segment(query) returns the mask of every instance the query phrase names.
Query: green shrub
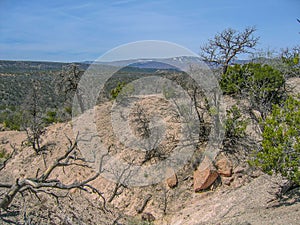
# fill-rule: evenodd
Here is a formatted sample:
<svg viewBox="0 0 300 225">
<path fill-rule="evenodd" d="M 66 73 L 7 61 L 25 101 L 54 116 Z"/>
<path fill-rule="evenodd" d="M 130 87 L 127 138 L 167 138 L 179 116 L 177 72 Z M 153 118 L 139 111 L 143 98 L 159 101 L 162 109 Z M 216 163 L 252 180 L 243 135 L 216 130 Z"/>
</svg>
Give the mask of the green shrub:
<svg viewBox="0 0 300 225">
<path fill-rule="evenodd" d="M 248 124 L 248 120 L 244 119 L 240 110 L 235 104 L 234 106 L 230 108 L 227 112 L 225 124 L 225 138 L 223 142 L 224 149 L 225 151 L 230 149 L 230 147 L 233 147 L 238 141 L 246 136 L 246 128 Z"/>
<path fill-rule="evenodd" d="M 64 109 L 64 110 L 68 115 L 72 115 L 72 107 L 70 106 L 66 106 Z"/>
<path fill-rule="evenodd" d="M 46 124 L 50 124 L 58 122 L 60 122 L 60 120 L 59 119 L 56 111 L 47 111 L 46 116 L 43 118 Z"/>
<path fill-rule="evenodd" d="M 293 98 L 289 97 L 282 106 L 278 105 L 274 105 L 272 112 L 266 119 L 263 125 L 263 134 L 262 149 L 254 154 L 254 157 L 252 163 L 262 168 L 262 170 L 270 174 L 276 173 L 281 175 L 298 184 L 300 184 L 300 173 L 299 169 L 300 165 L 300 101 Z"/>
<path fill-rule="evenodd" d="M 0 150 L 0 165 L 3 164 L 4 161 L 8 159 L 9 155 L 6 150 L 5 148 L 4 150 L 3 146 Z"/>
<path fill-rule="evenodd" d="M 175 89 L 168 87 L 163 87 L 163 94 L 166 99 L 170 99 L 176 97 L 176 93 Z"/>
<path fill-rule="evenodd" d="M 259 111 L 264 120 L 266 116 L 271 110 L 273 104 L 278 104 L 285 99 L 286 95 L 284 88 L 285 83 L 285 79 L 281 72 L 275 69 L 268 65 L 256 64 L 252 63 L 242 65 L 236 65 L 231 67 L 227 70 L 226 74 L 222 75 L 220 82 L 220 86 L 224 93 L 224 94 L 237 95 L 244 98 L 248 99 L 250 103 L 252 108 Z"/>
<path fill-rule="evenodd" d="M 286 78 L 293 77 L 299 77 L 300 75 L 300 46 L 297 46 L 291 49 L 286 49 L 282 51 L 281 56 L 281 61 L 275 66 L 277 66 L 279 70 L 283 72 Z"/>
<path fill-rule="evenodd" d="M 19 111 L 9 111 L 1 113 L 1 122 L 3 123 L 4 127 L 9 129 L 12 130 L 21 130 L 22 120 L 22 113 Z"/>
<path fill-rule="evenodd" d="M 285 82 L 284 76 L 277 70 L 268 65 L 254 64 L 248 64 L 250 65 L 245 65 L 247 73 L 249 74 L 247 81 L 247 88 L 250 94 L 254 101 L 258 101 L 264 103 L 272 102 L 274 104 L 279 104 L 282 99 L 283 89 Z"/>
<path fill-rule="evenodd" d="M 220 82 L 220 86 L 224 93 L 225 94 L 239 94 L 244 91 L 245 92 L 249 92 L 253 95 L 258 98 L 270 98 L 270 95 L 272 95 L 285 84 L 285 80 L 283 75 L 277 70 L 268 65 L 257 64 L 253 63 L 241 65 L 235 65 L 228 68 L 226 74 L 222 75 Z"/>
<path fill-rule="evenodd" d="M 242 89 L 243 89 L 246 81 L 245 73 L 244 69 L 240 64 L 239 66 L 238 64 L 228 68 L 226 73 L 222 75 L 220 82 L 220 86 L 224 94 L 230 94 L 228 95 L 236 94 L 240 94 Z"/>
<path fill-rule="evenodd" d="M 242 118 L 242 115 L 240 109 L 235 105 L 228 110 L 227 111 L 227 117 L 225 123 L 225 131 L 226 137 L 231 138 L 241 138 L 245 136 L 246 135 L 245 131 L 248 124 L 248 121 Z"/>
<path fill-rule="evenodd" d="M 111 92 L 111 97 L 113 100 L 116 99 L 119 101 L 120 101 L 134 93 L 135 89 L 133 84 L 130 83 L 128 84 L 124 82 L 119 82 L 116 88 L 112 89 Z M 118 100 L 117 98 L 118 96 Z"/>
<path fill-rule="evenodd" d="M 140 219 L 136 218 L 130 218 L 127 222 L 128 225 L 154 225 L 154 223 L 152 222 L 144 221 Z"/>
<path fill-rule="evenodd" d="M 123 88 L 126 84 L 125 82 L 118 82 L 117 87 L 115 87 L 115 88 L 111 90 L 111 95 L 112 99 L 116 99 L 119 94 L 122 90 Z"/>
<path fill-rule="evenodd" d="M 5 160 L 8 156 L 8 155 L 7 151 L 3 148 L 1 148 L 0 151 L 0 160 Z"/>
</svg>

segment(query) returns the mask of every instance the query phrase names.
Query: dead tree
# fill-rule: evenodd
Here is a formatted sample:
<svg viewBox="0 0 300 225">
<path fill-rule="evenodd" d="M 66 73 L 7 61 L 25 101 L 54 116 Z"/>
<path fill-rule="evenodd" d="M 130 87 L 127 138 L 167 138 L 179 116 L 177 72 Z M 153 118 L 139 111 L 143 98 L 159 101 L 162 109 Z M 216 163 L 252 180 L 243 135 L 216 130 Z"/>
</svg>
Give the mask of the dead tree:
<svg viewBox="0 0 300 225">
<path fill-rule="evenodd" d="M 42 111 L 41 102 L 40 91 L 41 89 L 40 82 L 36 80 L 31 80 L 32 86 L 28 95 L 22 107 L 24 112 L 23 115 L 23 125 L 22 123 L 23 128 L 26 132 L 27 136 L 27 142 L 32 146 L 36 153 L 40 152 L 41 150 L 41 137 L 45 132 L 45 123 L 42 116 Z"/>
<path fill-rule="evenodd" d="M 120 171 L 117 169 L 112 171 L 116 179 L 114 187 L 111 195 L 108 200 L 109 203 L 113 201 L 115 197 L 116 197 L 122 194 L 124 189 L 125 188 L 127 187 L 126 182 L 130 177 L 132 171 L 130 170 L 133 163 L 134 162 L 129 162 L 127 166 L 121 171 Z"/>
<path fill-rule="evenodd" d="M 84 72 L 80 70 L 78 65 L 74 64 L 70 64 L 68 65 L 63 67 L 62 70 L 57 76 L 55 80 L 56 87 L 58 92 L 62 93 L 64 95 L 65 101 L 72 101 L 72 98 L 75 96 L 77 99 L 81 112 L 84 112 L 85 109 L 83 101 L 83 97 L 81 92 L 82 91 L 78 89 L 78 85 L 81 78 Z"/>
<path fill-rule="evenodd" d="M 203 95 L 197 86 L 196 86 L 192 88 L 192 92 L 191 96 L 192 100 L 199 123 L 199 143 L 203 143 L 203 142 L 208 140 L 209 130 L 209 128 L 206 123 L 204 119 L 204 114 L 207 110 L 208 107 L 203 96 Z M 201 103 L 201 101 L 204 101 L 206 105 L 203 107 Z M 200 96 L 203 98 L 201 100 L 199 97 Z M 202 97 L 201 95 L 202 94 Z"/>
<path fill-rule="evenodd" d="M 150 121 L 149 117 L 144 109 L 141 105 L 137 104 L 137 105 L 133 113 L 134 118 L 132 121 L 135 127 L 135 132 L 136 136 L 137 136 L 145 141 L 142 146 L 145 150 L 144 159 L 141 163 L 141 165 L 142 165 L 152 159 L 155 158 L 162 160 L 166 158 L 166 155 L 162 148 L 158 145 L 161 137 L 159 133 L 154 131 L 150 129 Z"/>
<path fill-rule="evenodd" d="M 100 196 L 103 201 L 103 208 L 106 209 L 106 200 L 101 192 L 91 185 L 90 182 L 94 180 L 98 177 L 101 172 L 101 170 L 94 175 L 80 182 L 75 181 L 70 184 L 66 184 L 62 181 L 58 179 L 52 179 L 51 175 L 54 170 L 55 169 L 63 167 L 63 168 L 71 166 L 89 167 L 84 159 L 77 157 L 76 148 L 77 150 L 77 138 L 73 143 L 68 137 L 69 145 L 67 151 L 60 157 L 55 160 L 42 174 L 38 175 L 39 170 L 38 169 L 36 177 L 26 178 L 17 178 L 14 183 L 0 183 L 0 188 L 7 190 L 0 201 L 0 209 L 7 210 L 14 199 L 18 194 L 22 195 L 26 192 L 33 193 L 38 199 L 38 194 L 41 193 L 47 194 L 54 197 L 58 200 L 59 196 L 55 192 L 55 190 L 64 190 L 79 189 L 87 192 L 90 191 Z M 0 171 L 5 167 L 6 163 L 1 169 Z"/>
<path fill-rule="evenodd" d="M 218 66 L 222 66 L 223 74 L 225 74 L 230 63 L 235 59 L 237 55 L 251 53 L 250 49 L 251 51 L 257 45 L 259 38 L 252 35 L 256 31 L 256 27 L 248 27 L 243 31 L 239 32 L 231 28 L 226 29 L 220 33 L 216 34 L 213 39 L 209 39 L 207 44 L 200 47 L 201 51 L 199 56 L 206 62 Z"/>
<path fill-rule="evenodd" d="M 151 133 L 149 126 L 150 122 L 150 121 L 147 117 L 144 109 L 138 104 L 134 112 L 134 118 L 135 118 L 133 122 L 135 123 L 136 129 L 136 135 L 142 138 L 149 138 Z"/>
</svg>

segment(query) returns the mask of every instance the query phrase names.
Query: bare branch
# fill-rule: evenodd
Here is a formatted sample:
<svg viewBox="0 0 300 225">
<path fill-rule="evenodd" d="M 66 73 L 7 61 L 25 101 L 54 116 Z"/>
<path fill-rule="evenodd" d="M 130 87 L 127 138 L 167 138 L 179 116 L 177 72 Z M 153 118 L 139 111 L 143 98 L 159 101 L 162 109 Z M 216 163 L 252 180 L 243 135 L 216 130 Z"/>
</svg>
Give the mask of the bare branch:
<svg viewBox="0 0 300 225">
<path fill-rule="evenodd" d="M 242 53 L 246 54 L 251 53 L 250 49 L 254 49 L 258 42 L 259 38 L 252 35 L 256 31 L 256 27 L 247 27 L 244 31 L 240 32 L 230 28 L 226 29 L 220 33 L 216 34 L 213 39 L 209 39 L 208 43 L 199 48 L 201 49 L 200 56 L 204 61 L 210 63 L 214 65 L 221 66 L 223 67 L 223 74 L 226 73 L 227 69 L 229 65 L 236 56 Z"/>
<path fill-rule="evenodd" d="M 136 212 L 139 214 L 143 212 L 149 201 L 151 200 L 152 196 L 151 194 L 147 194 L 143 200 L 142 204 L 141 205 L 141 206 L 136 208 Z"/>
<path fill-rule="evenodd" d="M 7 164 L 15 154 L 17 150 L 15 147 L 15 145 L 10 144 L 10 145 L 13 150 L 9 156 L 3 161 L 0 167 L 0 171 L 4 169 L 5 168 Z"/>
<path fill-rule="evenodd" d="M 80 163 L 76 163 L 76 158 L 72 155 L 77 147 L 77 137 L 73 143 L 70 138 L 67 138 L 69 142 L 69 146 L 67 150 L 64 155 L 58 158 L 38 177 L 39 168 L 35 177 L 31 178 L 17 179 L 14 184 L 0 184 L 0 188 L 6 188 L 10 189 L 4 194 L 4 196 L 0 202 L 0 208 L 7 209 L 15 197 L 18 193 L 22 194 L 23 192 L 28 191 L 34 194 L 38 199 L 38 193 L 42 192 L 46 194 L 50 195 L 54 197 L 58 200 L 59 197 L 64 197 L 66 196 L 61 196 L 51 191 L 55 189 L 64 190 L 78 189 L 86 191 L 91 190 L 92 193 L 95 193 L 102 198 L 103 202 L 103 208 L 106 209 L 106 200 L 101 192 L 95 188 L 91 185 L 89 183 L 99 177 L 100 171 L 94 175 L 80 182 L 75 181 L 70 184 L 65 184 L 61 181 L 57 179 L 48 179 L 55 168 L 73 166 L 89 167 L 90 166 Z M 80 159 L 81 163 L 85 160 Z M 44 189 L 46 188 L 51 190 L 49 191 Z"/>
<path fill-rule="evenodd" d="M 126 176 L 125 177 L 126 172 L 130 169 L 133 163 L 134 162 L 130 162 L 122 171 L 120 174 L 118 172 L 120 171 L 114 171 L 114 175 L 116 176 L 117 180 L 114 187 L 112 194 L 108 200 L 108 202 L 112 202 L 115 197 L 121 194 L 122 194 L 123 190 L 120 189 L 122 188 L 126 188 L 126 185 L 124 184 L 126 181 L 131 175 L 132 170 L 131 172 L 130 170 Z"/>
</svg>

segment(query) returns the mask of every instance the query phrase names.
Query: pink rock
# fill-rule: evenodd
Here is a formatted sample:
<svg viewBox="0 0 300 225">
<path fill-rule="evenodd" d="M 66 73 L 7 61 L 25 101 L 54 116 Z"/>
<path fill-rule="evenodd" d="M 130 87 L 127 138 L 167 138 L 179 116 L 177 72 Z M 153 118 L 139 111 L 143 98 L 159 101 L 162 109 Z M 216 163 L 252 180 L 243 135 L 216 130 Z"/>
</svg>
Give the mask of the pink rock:
<svg viewBox="0 0 300 225">
<path fill-rule="evenodd" d="M 230 161 L 224 156 L 220 156 L 222 157 L 216 162 L 216 166 L 218 169 L 218 173 L 221 175 L 226 177 L 230 177 L 232 174 L 232 165 Z"/>
<path fill-rule="evenodd" d="M 211 160 L 210 160 L 206 155 L 204 159 L 201 163 L 197 169 L 197 170 L 194 171 L 194 191 L 197 192 L 206 189 L 212 185 L 214 183 L 218 176 L 218 174 L 216 171 L 216 170 L 212 164 Z"/>
<path fill-rule="evenodd" d="M 178 180 L 176 175 L 174 171 L 173 170 L 171 176 L 168 177 L 166 181 L 168 186 L 171 188 L 173 188 L 177 186 Z"/>
</svg>

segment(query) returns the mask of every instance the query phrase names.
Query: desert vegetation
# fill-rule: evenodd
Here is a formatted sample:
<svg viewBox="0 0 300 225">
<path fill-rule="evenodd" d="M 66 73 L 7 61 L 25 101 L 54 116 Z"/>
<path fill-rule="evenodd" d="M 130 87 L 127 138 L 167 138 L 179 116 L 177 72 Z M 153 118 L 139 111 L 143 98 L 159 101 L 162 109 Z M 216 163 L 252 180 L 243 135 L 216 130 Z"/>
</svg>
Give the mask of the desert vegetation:
<svg viewBox="0 0 300 225">
<path fill-rule="evenodd" d="M 297 88 L 300 84 L 299 46 L 283 50 L 277 54 L 269 54 L 255 51 L 259 38 L 255 35 L 256 27 L 249 27 L 239 31 L 229 28 L 217 34 L 201 47 L 200 58 L 207 63 L 217 77 L 226 107 L 226 117 L 222 125 L 225 132 L 217 157 L 210 159 L 203 154 L 212 128 L 212 120 L 218 117 L 219 112 L 209 105 L 205 94 L 185 72 L 170 68 L 144 68 L 133 66 L 128 66 L 118 71 L 108 80 L 103 88 L 104 92 L 95 109 L 101 112 L 95 122 L 108 152 L 100 158 L 99 168 L 92 168 L 90 161 L 83 156 L 78 145 L 78 136 L 72 137 L 72 103 L 75 96 L 79 104 L 81 112 L 87 111 L 83 103 L 85 97 L 78 88 L 78 84 L 88 64 L 70 64 L 0 61 L 2 65 L 0 73 L 0 122 L 1 126 L 0 149 L 0 222 L 10 224 L 173 224 L 178 218 L 185 224 L 193 224 L 193 214 L 199 216 L 193 208 L 197 209 L 201 201 L 208 205 L 208 209 L 214 208 L 208 204 L 222 205 L 217 199 L 221 199 L 231 205 L 247 204 L 238 197 L 231 202 L 223 196 L 243 192 L 245 197 L 250 199 L 248 204 L 259 204 L 254 196 L 245 194 L 251 188 L 265 190 L 275 184 L 274 192 L 268 200 L 263 192 L 262 205 L 268 203 L 285 204 L 292 208 L 294 203 L 299 207 L 300 163 L 300 93 Z M 166 138 L 158 146 L 159 136 L 151 140 L 149 151 L 140 153 L 119 142 L 116 137 L 108 114 L 115 101 L 120 101 L 122 96 L 135 91 L 130 82 L 150 76 L 156 76 L 166 78 L 179 85 L 187 92 L 192 101 L 199 124 L 190 124 L 186 118 L 179 120 L 180 114 L 171 109 L 167 101 L 177 94 L 171 89 L 163 89 L 164 99 L 153 96 L 138 98 L 129 117 L 129 123 L 134 134 L 142 140 L 154 136 L 151 131 L 154 115 L 158 114 L 166 125 Z M 131 187 L 127 181 L 135 176 L 130 169 L 135 166 L 149 166 L 167 159 L 180 141 L 180 123 L 184 123 L 191 127 L 197 126 L 196 150 L 187 165 L 177 171 L 164 171 L 169 174 L 162 182 L 142 187 Z M 102 169 L 108 156 L 117 156 L 129 164 L 121 172 L 113 167 Z M 230 211 L 223 211 L 221 216 L 218 212 L 214 220 L 211 216 L 212 224 L 217 224 L 224 218 L 230 222 L 234 221 Z M 118 181 L 113 182 L 101 176 L 108 170 Z M 249 60 L 237 60 L 240 54 L 248 55 Z M 179 112 L 190 110 L 174 103 Z M 267 186 L 259 186 L 265 181 Z M 250 212 L 245 209 L 245 215 Z M 265 206 L 266 213 L 270 213 Z M 145 173 L 145 178 L 150 175 Z"/>
</svg>

